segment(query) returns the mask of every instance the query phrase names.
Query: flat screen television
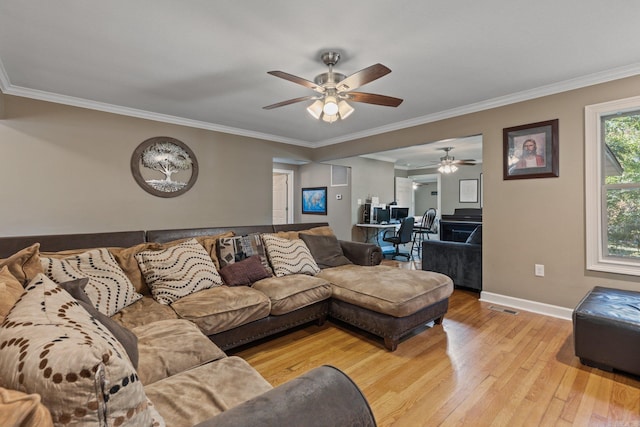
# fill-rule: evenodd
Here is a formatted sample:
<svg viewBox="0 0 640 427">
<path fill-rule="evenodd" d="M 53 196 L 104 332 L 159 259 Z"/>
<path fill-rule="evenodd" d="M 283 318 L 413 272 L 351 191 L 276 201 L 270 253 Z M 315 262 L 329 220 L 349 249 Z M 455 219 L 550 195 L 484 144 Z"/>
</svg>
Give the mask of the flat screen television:
<svg viewBox="0 0 640 427">
<path fill-rule="evenodd" d="M 400 221 L 409 216 L 409 207 L 390 206 L 390 219 Z"/>
</svg>

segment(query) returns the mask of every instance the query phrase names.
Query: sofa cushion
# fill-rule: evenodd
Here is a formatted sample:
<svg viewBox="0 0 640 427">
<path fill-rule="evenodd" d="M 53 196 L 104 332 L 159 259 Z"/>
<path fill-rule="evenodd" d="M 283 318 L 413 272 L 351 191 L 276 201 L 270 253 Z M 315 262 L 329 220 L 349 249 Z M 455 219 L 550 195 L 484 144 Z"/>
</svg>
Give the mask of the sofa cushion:
<svg viewBox="0 0 640 427">
<path fill-rule="evenodd" d="M 235 287 L 219 286 L 194 293 L 177 301 L 171 305 L 180 318 L 193 321 L 206 336 L 232 329 L 236 327 L 268 316 L 270 312 L 270 302 L 268 297 L 257 290 L 244 286 Z"/>
<path fill-rule="evenodd" d="M 152 242 L 142 243 L 134 246 L 122 248 L 108 248 L 125 273 L 129 278 L 138 292 L 144 295 L 150 295 L 150 289 L 146 283 L 135 255 L 140 252 L 148 250 L 163 250 L 189 240 L 191 238 L 187 238 L 164 243 Z M 233 232 L 226 232 L 221 234 L 213 235 L 197 236 L 195 238 L 205 249 L 212 259 L 216 267 L 219 268 L 216 250 L 216 242 L 220 238 L 233 236 Z"/>
<path fill-rule="evenodd" d="M 331 282 L 333 288 L 332 297 L 336 299 L 381 313 L 396 317 L 404 317 L 432 304 L 448 298 L 453 293 L 453 283 L 449 277 L 439 273 L 416 270 L 407 270 L 385 265 L 369 266 L 345 265 L 324 270 L 316 276 Z"/>
<path fill-rule="evenodd" d="M 245 259 L 227 265 L 221 268 L 220 273 L 226 285 L 231 286 L 249 285 L 259 280 L 273 276 L 264 266 L 259 255 L 254 255 Z"/>
<path fill-rule="evenodd" d="M 279 237 L 284 238 L 291 240 L 300 238 L 300 234 L 325 235 L 334 235 L 334 233 L 330 226 L 321 226 L 315 227 L 309 229 L 296 231 L 281 231 L 273 233 Z"/>
<path fill-rule="evenodd" d="M 300 233 L 300 239 L 304 241 L 311 253 L 319 268 L 323 269 L 343 265 L 352 264 L 352 262 L 345 256 L 342 248 L 336 236 L 332 235 L 322 235 L 308 234 Z"/>
<path fill-rule="evenodd" d="M 271 301 L 271 315 L 281 315 L 315 303 L 330 298 L 332 293 L 331 285 L 325 280 L 317 277 L 303 274 L 295 274 L 282 277 L 272 277 L 261 280 L 253 284 L 253 288 L 267 295 Z"/>
<path fill-rule="evenodd" d="M 215 361 L 164 379 L 149 385 L 145 386 L 145 391 L 169 426 L 176 427 L 191 427 L 263 393 L 272 389 L 271 385 L 253 368 L 244 360 L 235 356 Z M 256 425 L 260 424 L 259 420 L 254 420 Z M 180 389 L 180 393 L 175 392 Z"/>
<path fill-rule="evenodd" d="M 195 292 L 215 286 L 221 286 L 223 282 L 210 256 L 202 245 L 195 239 L 190 239 L 181 243 L 162 250 L 155 250 L 142 251 L 135 255 L 141 270 L 154 298 L 161 304 L 170 304 L 182 298 Z"/>
<path fill-rule="evenodd" d="M 7 389 L 0 387 L 0 426 L 13 427 L 53 427 L 53 422 L 49 410 L 42 404 L 40 395 L 35 393 L 31 394 L 27 394 L 19 391 Z"/>
<path fill-rule="evenodd" d="M 38 274 L 43 272 L 39 256 L 40 243 L 34 243 L 34 244 L 21 250 L 7 258 L 0 261 L 0 268 L 6 266 L 8 270 L 24 287 L 28 283 Z"/>
<path fill-rule="evenodd" d="M 93 306 L 84 289 L 89 280 L 88 278 L 83 278 L 68 282 L 60 283 L 59 286 L 69 293 L 86 311 L 108 329 L 124 348 L 134 367 L 138 368 L 138 347 L 137 338 L 132 332 L 99 311 Z"/>
<path fill-rule="evenodd" d="M 0 270 L 0 323 L 2 322 L 10 310 L 23 294 L 24 293 L 24 289 L 22 285 L 9 271 L 7 266 L 3 266 Z"/>
<path fill-rule="evenodd" d="M 138 346 L 141 362 L 137 370 L 141 382 L 146 385 L 214 360 L 226 357 L 225 353 L 203 334 L 195 324 L 187 320 L 172 319 L 158 321 L 142 326 L 136 327 L 132 331 L 138 338 Z"/>
<path fill-rule="evenodd" d="M 259 256 L 262 263 L 269 273 L 272 274 L 272 270 L 267 258 L 263 242 L 259 233 L 252 233 L 245 235 L 218 239 L 217 249 L 221 268 L 240 261 L 255 255 Z"/>
<path fill-rule="evenodd" d="M 116 261 L 120 266 L 130 280 L 137 291 L 143 295 L 150 295 L 150 290 L 145 281 L 135 256 L 138 253 L 147 250 L 158 250 L 162 249 L 161 245 L 157 243 L 142 243 L 134 246 L 123 248 L 108 248 Z"/>
<path fill-rule="evenodd" d="M 0 386 L 28 393 L 39 393 L 55 424 L 110 425 L 151 425 L 154 417 L 142 385 L 123 347 L 106 328 L 93 318 L 65 291 L 43 274 L 38 274 L 27 287 L 27 292 L 16 304 L 0 327 Z"/>
<path fill-rule="evenodd" d="M 97 248 L 61 259 L 45 257 L 40 258 L 41 264 L 47 276 L 57 283 L 61 283 L 81 278 L 89 278 L 85 291 L 95 308 L 106 315 L 111 316 L 142 297 L 135 289 L 130 281 L 111 254 L 106 248 Z"/>
<path fill-rule="evenodd" d="M 313 275 L 321 271 L 305 243 L 299 239 L 288 239 L 280 237 L 272 233 L 266 233 L 262 235 L 269 260 L 277 277 L 281 277 L 292 274 L 306 274 Z"/>
<path fill-rule="evenodd" d="M 178 319 L 178 316 L 170 306 L 158 303 L 156 300 L 149 296 L 142 296 L 144 297 L 123 309 L 110 318 L 129 329 L 155 322 L 159 320 Z"/>
</svg>

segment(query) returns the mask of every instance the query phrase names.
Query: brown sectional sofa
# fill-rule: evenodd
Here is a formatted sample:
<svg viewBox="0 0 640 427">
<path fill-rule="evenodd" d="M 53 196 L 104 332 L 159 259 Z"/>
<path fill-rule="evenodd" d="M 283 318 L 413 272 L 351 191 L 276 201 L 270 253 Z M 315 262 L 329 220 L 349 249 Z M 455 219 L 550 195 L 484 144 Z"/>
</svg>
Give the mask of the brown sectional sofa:
<svg viewBox="0 0 640 427">
<path fill-rule="evenodd" d="M 363 243 L 339 241 L 339 253 L 348 259 L 347 264 L 323 269 L 316 274 L 296 274 L 262 279 L 249 286 L 216 286 L 187 295 L 167 306 L 156 302 L 135 263 L 134 255 L 146 249 L 173 248 L 177 240 L 195 238 L 215 261 L 214 241 L 220 236 L 268 233 L 291 239 L 299 237 L 298 233 L 318 235 L 332 234 L 326 223 L 227 227 L 0 238 L 0 261 L 37 242 L 42 258 L 64 257 L 93 248 L 108 248 L 142 297 L 110 317 L 116 323 L 130 329 L 138 339 L 139 361 L 136 372 L 148 400 L 129 410 L 126 421 L 133 421 L 143 406 L 152 412 L 156 410 L 168 425 L 242 425 L 252 418 L 247 411 L 258 411 L 253 419 L 273 420 L 262 425 L 280 425 L 285 420 L 308 420 L 295 425 L 314 425 L 311 420 L 327 420 L 322 411 L 330 411 L 334 425 L 375 425 L 375 420 L 363 396 L 346 375 L 332 367 L 322 367 L 308 373 L 303 380 L 273 389 L 257 372 L 241 359 L 227 356 L 224 351 L 309 322 L 323 323 L 329 317 L 345 322 L 384 338 L 386 348 L 394 351 L 400 338 L 416 327 L 430 321 L 440 323 L 448 307 L 448 299 L 454 287 L 450 279 L 437 273 L 404 270 L 381 265 L 382 254 L 378 246 Z M 119 345 L 108 343 L 109 349 L 126 362 Z M 29 260 L 23 260 L 22 271 L 11 271 L 16 276 L 27 275 Z M 329 402 L 342 395 L 351 397 L 342 406 Z M 59 412 L 52 411 L 55 423 L 63 425 Z M 322 404 L 308 400 L 310 396 L 325 397 Z M 20 391 L 38 395 L 38 391 L 24 387 Z M 2 352 L 2 328 L 0 328 L 0 352 Z M 68 311 L 69 302 L 60 306 Z M 0 377 L 0 386 L 5 386 L 5 380 Z"/>
</svg>

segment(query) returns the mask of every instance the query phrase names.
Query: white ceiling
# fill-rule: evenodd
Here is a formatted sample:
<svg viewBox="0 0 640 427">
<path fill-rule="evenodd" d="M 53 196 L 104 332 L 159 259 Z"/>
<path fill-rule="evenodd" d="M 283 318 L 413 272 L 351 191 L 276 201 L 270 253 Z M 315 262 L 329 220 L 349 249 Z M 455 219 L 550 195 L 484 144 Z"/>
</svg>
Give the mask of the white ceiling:
<svg viewBox="0 0 640 427">
<path fill-rule="evenodd" d="M 0 90 L 11 94 L 310 147 L 318 147 L 640 73 L 640 0 L 540 0 L 534 1 L 494 0 L 453 2 L 430 0 L 364 0 L 311 2 L 295 0 L 191 0 L 187 1 L 167 0 L 0 0 Z M 315 120 L 305 111 L 306 102 L 269 110 L 261 109 L 268 104 L 315 93 L 307 88 L 266 74 L 271 70 L 280 70 L 310 80 L 327 69 L 318 56 L 327 49 L 339 50 L 343 57 L 334 70 L 348 75 L 380 61 L 393 71 L 359 90 L 402 98 L 404 102 L 396 108 L 354 103 L 356 110 L 347 120 L 331 124 Z"/>
</svg>

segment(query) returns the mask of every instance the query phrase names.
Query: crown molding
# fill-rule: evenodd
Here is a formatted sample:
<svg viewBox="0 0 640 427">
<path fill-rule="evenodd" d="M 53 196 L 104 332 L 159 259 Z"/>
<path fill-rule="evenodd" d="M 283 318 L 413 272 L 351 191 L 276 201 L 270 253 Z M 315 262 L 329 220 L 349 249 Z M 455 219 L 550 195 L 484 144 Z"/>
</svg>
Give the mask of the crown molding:
<svg viewBox="0 0 640 427">
<path fill-rule="evenodd" d="M 326 140 L 315 143 L 220 125 L 213 123 L 189 119 L 105 103 L 12 85 L 0 58 L 0 90 L 5 94 L 18 96 L 100 111 L 178 125 L 265 140 L 310 148 L 318 148 L 421 125 L 494 108 L 607 82 L 640 74 L 640 63 L 633 64 L 556 83 L 529 90 L 516 93 L 432 114 Z"/>
<path fill-rule="evenodd" d="M 363 138 L 389 132 L 430 123 L 437 121 L 491 109 L 559 93 L 633 76 L 640 74 L 640 62 L 630 65 L 584 76 L 508 95 L 487 100 L 457 108 L 447 110 L 440 112 L 363 131 L 323 141 L 314 146 L 321 147 Z"/>
</svg>

